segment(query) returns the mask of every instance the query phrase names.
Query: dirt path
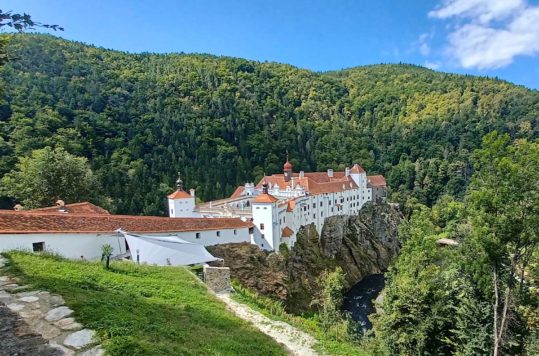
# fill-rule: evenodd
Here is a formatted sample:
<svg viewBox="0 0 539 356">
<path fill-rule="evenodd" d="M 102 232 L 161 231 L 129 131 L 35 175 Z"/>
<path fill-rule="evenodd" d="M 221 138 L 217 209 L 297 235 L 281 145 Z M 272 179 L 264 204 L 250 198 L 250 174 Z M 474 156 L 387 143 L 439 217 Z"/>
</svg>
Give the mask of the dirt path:
<svg viewBox="0 0 539 356">
<path fill-rule="evenodd" d="M 319 355 L 312 347 L 316 341 L 313 337 L 284 322 L 272 320 L 258 312 L 245 305 L 232 300 L 229 293 L 218 293 L 217 296 L 228 305 L 229 308 L 239 317 L 250 322 L 261 331 L 271 337 L 279 343 L 283 344 L 292 355 L 304 356 Z"/>
</svg>

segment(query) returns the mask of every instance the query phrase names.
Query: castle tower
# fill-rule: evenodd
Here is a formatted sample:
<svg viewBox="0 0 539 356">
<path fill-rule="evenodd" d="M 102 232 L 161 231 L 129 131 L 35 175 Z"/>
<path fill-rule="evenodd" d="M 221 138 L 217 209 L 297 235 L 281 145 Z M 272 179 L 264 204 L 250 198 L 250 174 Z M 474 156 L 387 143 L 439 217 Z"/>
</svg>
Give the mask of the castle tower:
<svg viewBox="0 0 539 356">
<path fill-rule="evenodd" d="M 288 157 L 288 153 L 287 152 L 286 161 L 283 167 L 284 178 L 285 182 L 289 182 L 292 178 L 292 174 L 293 166 L 289 161 Z"/>
<path fill-rule="evenodd" d="M 278 221 L 277 212 L 277 204 L 278 199 L 268 193 L 268 187 L 267 183 L 264 183 L 262 193 L 257 196 L 252 202 L 252 210 L 253 222 L 260 233 L 260 240 L 258 244 L 264 249 L 278 249 L 280 240 L 279 231 L 279 226 L 273 223 Z"/>
<path fill-rule="evenodd" d="M 365 170 L 359 165 L 356 162 L 350 170 L 349 173 L 351 177 L 358 186 L 362 189 L 366 188 L 367 184 L 367 178 Z"/>
<path fill-rule="evenodd" d="M 184 191 L 182 178 L 178 172 L 178 178 L 176 181 L 177 190 L 168 196 L 169 214 L 170 217 L 174 218 L 183 217 L 181 218 L 190 217 L 195 217 L 194 208 L 195 210 L 195 193 L 194 189 L 190 189 L 190 194 Z"/>
</svg>

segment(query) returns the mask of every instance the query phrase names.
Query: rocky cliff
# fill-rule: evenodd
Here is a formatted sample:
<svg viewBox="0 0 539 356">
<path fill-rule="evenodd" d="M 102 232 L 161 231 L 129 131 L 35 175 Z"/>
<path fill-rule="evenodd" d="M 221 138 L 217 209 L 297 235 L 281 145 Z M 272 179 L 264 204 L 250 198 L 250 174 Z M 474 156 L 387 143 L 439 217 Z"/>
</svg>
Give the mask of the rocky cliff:
<svg viewBox="0 0 539 356">
<path fill-rule="evenodd" d="M 367 203 L 357 216 L 336 216 L 327 218 L 320 236 L 313 225 L 304 226 L 298 233 L 296 245 L 291 251 L 283 250 L 281 254 L 267 253 L 259 250 L 256 246 L 244 244 L 231 244 L 208 247 L 211 253 L 225 260 L 225 264 L 231 268 L 232 276 L 248 287 L 254 289 L 260 293 L 283 301 L 288 309 L 293 312 L 309 310 L 312 297 L 317 288 L 316 279 L 325 270 L 340 266 L 345 273 L 350 287 L 368 275 L 385 271 L 398 252 L 399 247 L 397 227 L 403 217 L 398 209 L 388 204 L 377 204 Z"/>
</svg>

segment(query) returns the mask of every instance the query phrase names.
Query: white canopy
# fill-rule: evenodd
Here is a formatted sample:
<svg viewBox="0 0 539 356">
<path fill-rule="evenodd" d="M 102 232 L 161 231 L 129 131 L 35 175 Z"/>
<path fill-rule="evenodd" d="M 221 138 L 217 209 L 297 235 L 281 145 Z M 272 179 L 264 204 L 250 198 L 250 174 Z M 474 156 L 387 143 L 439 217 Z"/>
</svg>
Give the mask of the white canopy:
<svg viewBox="0 0 539 356">
<path fill-rule="evenodd" d="M 198 264 L 218 260 L 208 252 L 203 245 L 192 243 L 184 240 L 176 236 L 146 236 L 131 234 L 121 230 L 117 231 L 123 234 L 129 246 L 131 254 L 133 260 L 138 262 L 165 266 L 168 265 L 189 265 Z"/>
</svg>

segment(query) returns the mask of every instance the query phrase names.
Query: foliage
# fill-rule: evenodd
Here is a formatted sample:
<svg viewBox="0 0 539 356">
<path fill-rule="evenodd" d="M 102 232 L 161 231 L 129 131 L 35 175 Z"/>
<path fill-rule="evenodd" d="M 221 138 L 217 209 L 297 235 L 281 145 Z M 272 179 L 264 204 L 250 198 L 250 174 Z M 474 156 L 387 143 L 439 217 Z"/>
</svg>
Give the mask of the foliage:
<svg viewBox="0 0 539 356">
<path fill-rule="evenodd" d="M 71 261 L 26 253 L 12 252 L 7 255 L 11 262 L 9 273 L 17 275 L 34 287 L 61 294 L 69 307 L 75 311 L 75 317 L 87 327 L 96 330 L 107 354 L 118 355 L 285 355 L 284 350 L 271 339 L 247 323 L 232 315 L 206 288 L 202 283 L 185 268 L 144 266 L 123 262 L 112 262 L 110 270 L 104 270 L 98 262 Z"/>
<path fill-rule="evenodd" d="M 445 194 L 462 197 L 472 174 L 471 152 L 480 146 L 482 136 L 494 129 L 507 133 L 513 138 L 538 138 L 539 93 L 498 80 L 446 74 L 408 65 L 386 65 L 362 67 L 333 73 L 316 73 L 276 63 L 262 63 L 235 58 L 178 54 L 129 54 L 97 48 L 44 35 L 13 35 L 8 50 L 16 59 L 3 68 L 4 99 L 0 104 L 0 175 L 13 171 L 19 157 L 30 155 L 32 150 L 54 145 L 74 155 L 86 157 L 118 212 L 137 214 L 166 214 L 165 194 L 172 190 L 177 170 L 185 174 L 186 186 L 197 189 L 197 197 L 205 200 L 229 196 L 238 184 L 259 179 L 262 175 L 280 172 L 287 149 L 296 170 L 344 169 L 357 161 L 370 173 L 385 173 L 395 201 L 404 202 L 413 201 L 430 206 Z"/>
<path fill-rule="evenodd" d="M 510 145 L 510 137 L 493 132 L 483 138 L 483 147 L 474 154 L 475 164 L 477 171 L 472 180 L 469 198 L 473 231 L 472 237 L 479 248 L 491 273 L 483 275 L 482 284 L 487 285 L 487 275 L 492 279 L 492 292 L 494 296 L 494 356 L 506 352 L 522 352 L 521 337 L 514 335 L 519 333 L 518 308 L 529 298 L 529 292 L 525 284 L 525 273 L 539 244 L 539 141 L 533 142 L 519 139 Z"/>
<path fill-rule="evenodd" d="M 34 21 L 28 13 L 20 14 L 14 13 L 10 11 L 4 11 L 0 9 L 0 30 L 8 27 L 13 29 L 19 32 L 29 29 L 35 29 L 36 27 L 47 28 L 49 29 L 63 31 L 63 28 L 57 25 L 49 25 Z M 8 60 L 8 55 L 5 50 L 8 43 L 8 36 L 0 33 L 0 67 L 5 64 Z"/>
<path fill-rule="evenodd" d="M 238 282 L 233 280 L 232 282 L 235 292 L 232 297 L 238 301 L 248 305 L 274 320 L 278 320 L 286 322 L 303 331 L 313 336 L 317 341 L 315 348 L 323 354 L 334 355 L 364 355 L 368 354 L 359 348 L 359 344 L 352 338 L 342 338 L 337 339 L 332 335 L 328 334 L 323 327 L 320 319 L 317 314 L 311 316 L 305 315 L 296 315 L 287 313 L 282 303 L 260 295 L 244 287 Z"/>
<path fill-rule="evenodd" d="M 102 254 L 102 261 L 105 260 L 105 264 L 107 270 L 108 269 L 110 268 L 110 257 L 112 256 L 113 252 L 113 247 L 109 244 L 105 244 L 101 246 Z"/>
<path fill-rule="evenodd" d="M 539 298 L 536 291 L 539 285 L 534 277 L 534 271 L 539 240 L 539 143 L 520 139 L 511 142 L 509 136 L 494 133 L 485 136 L 482 148 L 474 152 L 474 172 L 471 184 L 462 204 L 449 197 L 444 197 L 432 208 L 417 208 L 408 222 L 401 227 L 403 246 L 399 257 L 389 273 L 383 313 L 374 324 L 379 347 L 389 354 L 459 354 L 463 355 L 534 354 L 536 343 Z M 460 243 L 458 247 L 442 247 L 436 242 L 442 238 L 450 238 Z"/>
<path fill-rule="evenodd" d="M 99 189 L 97 179 L 89 167 L 85 157 L 77 157 L 68 153 L 61 147 L 54 149 L 46 147 L 42 149 L 32 151 L 31 155 L 27 157 L 21 157 L 16 165 L 17 169 L 4 176 L 0 182 L 0 190 L 19 201 L 27 208 L 34 208 L 52 205 L 58 199 L 62 199 L 67 203 L 89 200 L 99 202 L 101 198 L 98 193 Z"/>
<path fill-rule="evenodd" d="M 312 303 L 318 307 L 318 315 L 321 327 L 328 336 L 336 341 L 353 340 L 352 333 L 356 331 L 352 326 L 352 322 L 342 311 L 343 292 L 344 292 L 346 285 L 345 275 L 340 267 L 336 267 L 334 271 L 329 271 L 325 270 L 318 278 L 317 282 L 319 294 L 314 298 Z"/>
<path fill-rule="evenodd" d="M 33 29 L 36 27 L 48 28 L 50 29 L 63 31 L 63 28 L 57 25 L 50 25 L 37 22 L 34 21 L 28 13 L 20 14 L 14 13 L 10 11 L 2 11 L 0 8 L 0 29 L 7 26 L 17 31 L 21 32 L 27 29 Z"/>
</svg>

